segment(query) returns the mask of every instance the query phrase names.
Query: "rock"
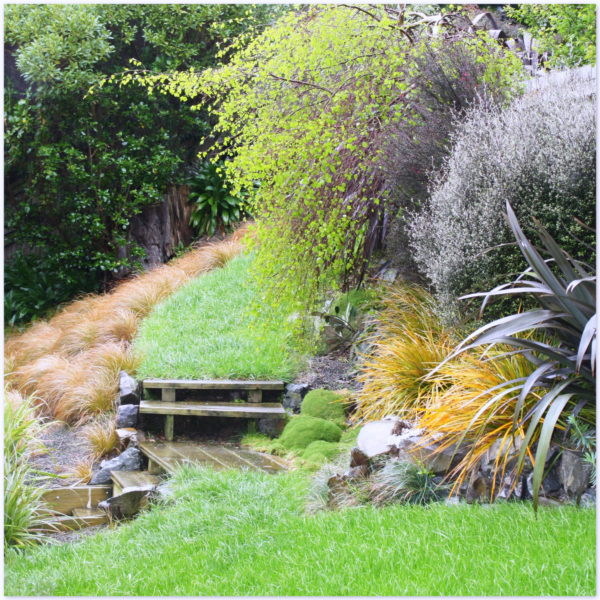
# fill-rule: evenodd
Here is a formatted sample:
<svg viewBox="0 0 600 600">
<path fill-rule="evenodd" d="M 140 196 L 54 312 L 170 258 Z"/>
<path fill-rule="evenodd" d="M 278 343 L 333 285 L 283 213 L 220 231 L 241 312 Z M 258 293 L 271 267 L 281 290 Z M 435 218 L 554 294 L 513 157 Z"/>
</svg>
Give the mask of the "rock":
<svg viewBox="0 0 600 600">
<path fill-rule="evenodd" d="M 387 268 L 379 272 L 378 278 L 383 281 L 393 283 L 396 281 L 399 275 L 399 270 L 394 268 Z"/>
<path fill-rule="evenodd" d="M 596 491 L 594 488 L 590 488 L 583 493 L 580 499 L 580 506 L 587 508 L 595 508 L 596 504 Z"/>
<path fill-rule="evenodd" d="M 460 503 L 460 499 L 457 495 L 453 495 L 455 496 L 448 497 L 444 500 L 444 504 L 445 504 L 449 506 L 459 505 Z"/>
<path fill-rule="evenodd" d="M 558 468 L 552 468 L 548 473 L 542 482 L 539 492 L 539 496 L 552 497 L 557 497 L 561 495 L 562 485 L 558 475 Z M 527 478 L 527 486 L 528 494 L 533 498 L 533 473 L 530 473 Z M 586 488 L 588 484 L 586 481 Z"/>
<path fill-rule="evenodd" d="M 567 495 L 578 499 L 588 487 L 592 470 L 592 465 L 584 461 L 581 453 L 568 450 L 564 450 L 561 457 L 558 469 L 558 479 Z"/>
<path fill-rule="evenodd" d="M 131 427 L 126 428 L 122 428 L 116 429 L 117 436 L 118 436 L 122 446 L 125 448 L 130 447 L 128 446 L 138 447 L 140 442 L 145 441 L 145 436 L 143 432 Z"/>
<path fill-rule="evenodd" d="M 360 466 L 364 465 L 368 465 L 369 459 L 367 455 L 362 452 L 359 448 L 355 447 L 351 450 L 350 457 L 350 466 L 351 468 Z"/>
<path fill-rule="evenodd" d="M 490 499 L 490 483 L 489 478 L 480 472 L 474 472 L 471 476 L 466 495 L 466 500 L 468 503 L 479 502 L 487 503 Z"/>
<path fill-rule="evenodd" d="M 126 404 L 118 406 L 117 413 L 116 426 L 118 428 L 132 428 L 137 425 L 139 409 L 138 405 L 130 404 Z"/>
<path fill-rule="evenodd" d="M 121 371 L 119 381 L 119 402 L 121 405 L 136 404 L 140 404 L 139 385 L 136 379 L 132 377 L 124 371 Z"/>
<path fill-rule="evenodd" d="M 138 513 L 140 509 L 148 503 L 148 499 L 152 491 L 141 487 L 140 489 L 131 489 L 121 494 L 108 499 L 99 503 L 98 507 L 108 512 L 113 517 L 119 519 L 124 519 L 133 517 Z"/>
<path fill-rule="evenodd" d="M 367 477 L 369 473 L 369 468 L 367 464 L 363 464 L 358 466 L 352 467 L 344 473 L 343 477 L 345 480 L 352 479 L 358 479 Z"/>
<path fill-rule="evenodd" d="M 103 461 L 100 465 L 100 470 L 95 473 L 90 480 L 89 485 L 94 485 L 110 483 L 111 479 L 110 475 L 112 471 L 128 471 L 139 470 L 141 467 L 141 452 L 136 447 L 130 447 L 118 456 L 112 459 Z"/>
<path fill-rule="evenodd" d="M 328 500 L 328 506 L 331 508 L 337 508 L 351 506 L 358 506 L 360 502 L 356 495 L 352 491 L 347 479 L 343 476 L 339 475 L 335 475 L 328 480 L 327 484 L 329 489 Z"/>
<path fill-rule="evenodd" d="M 357 446 L 360 451 L 369 458 L 382 454 L 389 453 L 391 446 L 390 438 L 397 419 L 389 417 L 379 421 L 375 421 L 368 423 L 361 428 L 357 438 Z"/>
<path fill-rule="evenodd" d="M 286 391 L 284 396 L 283 403 L 284 408 L 289 411 L 295 413 L 299 413 L 302 401 L 304 397 L 309 390 L 309 386 L 306 384 L 288 384 L 286 387 Z"/>
<path fill-rule="evenodd" d="M 286 424 L 286 419 L 257 419 L 257 427 L 259 432 L 272 438 L 275 438 L 280 436 L 284 429 Z"/>
</svg>

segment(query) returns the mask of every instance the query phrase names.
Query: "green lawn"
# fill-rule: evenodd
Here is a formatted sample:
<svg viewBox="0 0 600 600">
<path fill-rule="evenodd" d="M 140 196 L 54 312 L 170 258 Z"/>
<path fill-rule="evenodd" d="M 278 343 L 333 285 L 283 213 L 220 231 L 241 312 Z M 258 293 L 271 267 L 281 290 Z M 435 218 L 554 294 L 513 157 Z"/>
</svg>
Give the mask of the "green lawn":
<svg viewBox="0 0 600 600">
<path fill-rule="evenodd" d="M 153 508 L 132 522 L 73 544 L 36 548 L 21 555 L 11 552 L 6 555 L 5 588 L 6 595 L 234 595 L 595 595 L 595 510 L 574 508 L 542 509 L 536 519 L 530 505 L 395 506 L 382 509 L 367 507 L 307 515 L 302 511 L 308 476 L 298 472 L 275 476 L 262 473 L 193 471 L 188 469 L 176 476 L 176 503 Z"/>
<path fill-rule="evenodd" d="M 278 311 L 271 310 L 251 318 L 252 307 L 256 305 L 258 293 L 248 272 L 252 257 L 242 256 L 234 259 L 225 266 L 193 280 L 155 308 L 142 323 L 134 346 L 143 355 L 143 362 L 137 373 L 139 379 L 151 377 L 164 378 L 198 378 L 291 379 L 301 363 L 291 347 L 291 326 L 288 314 L 283 307 Z"/>
</svg>

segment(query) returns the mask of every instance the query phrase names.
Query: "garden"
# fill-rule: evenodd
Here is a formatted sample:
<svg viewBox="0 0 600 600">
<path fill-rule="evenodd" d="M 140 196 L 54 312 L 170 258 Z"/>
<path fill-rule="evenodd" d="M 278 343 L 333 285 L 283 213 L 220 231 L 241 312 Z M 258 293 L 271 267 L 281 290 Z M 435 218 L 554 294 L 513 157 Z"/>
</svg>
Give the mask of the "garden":
<svg viewBox="0 0 600 600">
<path fill-rule="evenodd" d="M 435 596 L 596 595 L 596 6 L 591 4 L 449 5 L 86 4 L 5 6 L 5 225 L 4 452 L 5 594 L 16 596 L 293 596 Z"/>
</svg>

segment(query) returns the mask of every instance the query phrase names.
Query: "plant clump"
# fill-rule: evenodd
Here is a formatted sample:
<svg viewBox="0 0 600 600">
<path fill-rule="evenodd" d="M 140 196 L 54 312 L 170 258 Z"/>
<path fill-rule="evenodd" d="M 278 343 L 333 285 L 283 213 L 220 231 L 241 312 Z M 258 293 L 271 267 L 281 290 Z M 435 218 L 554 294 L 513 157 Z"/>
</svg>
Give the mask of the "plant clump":
<svg viewBox="0 0 600 600">
<path fill-rule="evenodd" d="M 302 453 L 301 457 L 309 463 L 322 464 L 336 457 L 340 450 L 339 444 L 321 440 L 317 440 L 309 444 Z"/>
<path fill-rule="evenodd" d="M 313 442 L 320 440 L 328 442 L 339 442 L 343 431 L 336 424 L 321 418 L 304 415 L 300 415 L 292 418 L 285 428 L 280 438 L 282 445 L 290 450 L 301 450 L 305 449 Z"/>
<path fill-rule="evenodd" d="M 343 396 L 336 392 L 324 389 L 318 389 L 309 391 L 303 400 L 301 407 L 301 414 L 325 419 L 334 422 L 340 427 L 344 427 L 346 418 L 344 406 L 342 405 Z"/>
</svg>

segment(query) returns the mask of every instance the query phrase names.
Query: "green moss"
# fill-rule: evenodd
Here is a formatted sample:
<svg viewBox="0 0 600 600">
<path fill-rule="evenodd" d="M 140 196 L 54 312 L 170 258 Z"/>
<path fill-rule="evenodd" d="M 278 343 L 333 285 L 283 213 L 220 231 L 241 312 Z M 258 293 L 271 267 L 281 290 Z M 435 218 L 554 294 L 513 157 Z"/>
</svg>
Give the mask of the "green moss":
<svg viewBox="0 0 600 600">
<path fill-rule="evenodd" d="M 319 465 L 335 457 L 339 453 L 340 449 L 338 444 L 321 440 L 317 440 L 309 444 L 303 452 L 301 456 L 305 460 Z"/>
<path fill-rule="evenodd" d="M 301 415 L 291 419 L 285 428 L 280 439 L 283 446 L 291 450 L 301 450 L 307 448 L 308 445 L 317 440 L 323 440 L 329 442 L 337 442 L 340 440 L 342 433 L 341 429 L 336 424 L 321 418 L 305 415 Z"/>
<path fill-rule="evenodd" d="M 309 392 L 304 399 L 301 406 L 301 414 L 328 420 L 333 422 L 341 427 L 345 427 L 345 411 L 344 406 L 340 403 L 341 395 L 335 392 L 323 389 L 317 389 Z"/>
<path fill-rule="evenodd" d="M 286 454 L 287 450 L 281 443 L 279 439 L 273 439 L 261 433 L 249 433 L 242 437 L 241 444 L 250 448 L 258 452 L 263 452 L 282 456 Z"/>
</svg>

